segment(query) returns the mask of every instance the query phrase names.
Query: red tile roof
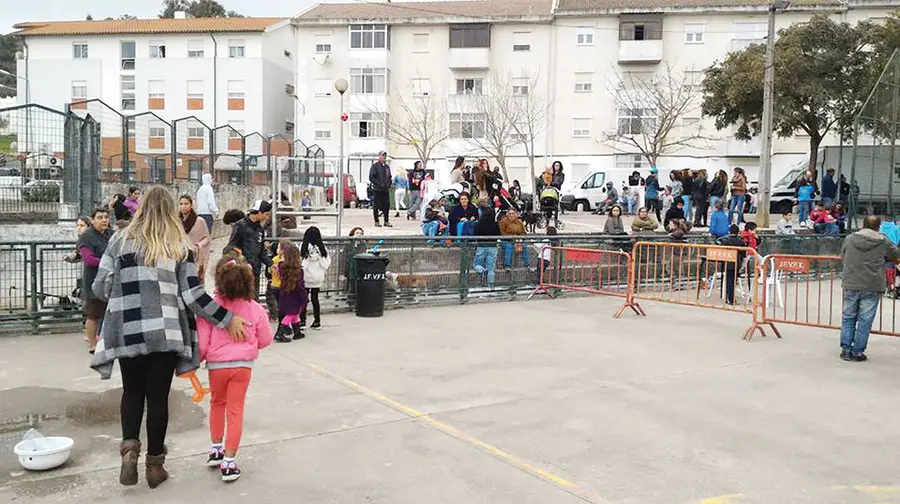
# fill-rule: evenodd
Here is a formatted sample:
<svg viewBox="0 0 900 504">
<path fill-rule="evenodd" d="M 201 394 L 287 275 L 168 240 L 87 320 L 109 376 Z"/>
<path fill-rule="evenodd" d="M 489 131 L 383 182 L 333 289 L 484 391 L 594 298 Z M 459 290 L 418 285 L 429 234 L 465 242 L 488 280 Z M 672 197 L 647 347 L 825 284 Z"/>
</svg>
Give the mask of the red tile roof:
<svg viewBox="0 0 900 504">
<path fill-rule="evenodd" d="M 192 18 L 190 19 L 151 19 L 76 21 L 52 22 L 29 22 L 16 24 L 17 35 L 26 36 L 69 36 L 151 34 L 208 33 L 263 32 L 270 26 L 287 20 L 283 18 Z"/>
</svg>

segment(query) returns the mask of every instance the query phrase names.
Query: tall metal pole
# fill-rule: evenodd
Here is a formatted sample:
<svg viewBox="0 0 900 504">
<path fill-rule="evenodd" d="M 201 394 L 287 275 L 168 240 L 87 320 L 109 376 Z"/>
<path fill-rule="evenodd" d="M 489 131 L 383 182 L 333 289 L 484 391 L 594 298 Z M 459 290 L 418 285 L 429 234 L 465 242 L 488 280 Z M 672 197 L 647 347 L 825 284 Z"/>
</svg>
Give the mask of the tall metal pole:
<svg viewBox="0 0 900 504">
<path fill-rule="evenodd" d="M 763 228 L 768 227 L 769 219 L 771 184 L 771 165 L 774 105 L 775 53 L 775 19 L 776 7 L 773 3 L 769 8 L 767 45 L 766 49 L 762 122 L 762 132 L 759 179 L 758 184 L 760 192 L 758 201 L 756 219 L 757 225 Z"/>
<path fill-rule="evenodd" d="M 342 225 L 344 206 L 343 189 L 344 181 L 343 177 L 344 171 L 344 138 L 345 138 L 344 125 L 345 119 L 343 94 L 349 89 L 349 84 L 346 79 L 340 78 L 335 80 L 334 85 L 335 90 L 340 94 L 340 144 L 339 165 L 336 170 L 335 201 L 337 205 L 336 236 L 341 236 L 342 232 Z"/>
<path fill-rule="evenodd" d="M 341 115 L 340 128 L 339 164 L 337 168 L 335 190 L 338 213 L 336 227 L 336 236 L 342 236 L 343 200 L 343 175 L 345 139 L 344 124 L 343 118 L 344 108 L 343 91 L 340 94 L 340 111 Z"/>
</svg>

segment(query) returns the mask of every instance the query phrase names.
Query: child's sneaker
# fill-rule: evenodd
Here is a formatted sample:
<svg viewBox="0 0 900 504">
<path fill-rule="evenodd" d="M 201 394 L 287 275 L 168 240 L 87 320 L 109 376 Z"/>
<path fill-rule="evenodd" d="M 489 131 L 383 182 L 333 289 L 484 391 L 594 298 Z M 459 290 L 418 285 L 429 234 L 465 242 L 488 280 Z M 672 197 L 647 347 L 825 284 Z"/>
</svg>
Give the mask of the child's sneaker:
<svg viewBox="0 0 900 504">
<path fill-rule="evenodd" d="M 208 467 L 220 467 L 224 459 L 224 451 L 217 449 L 210 450 L 209 455 L 207 462 Z"/>
<path fill-rule="evenodd" d="M 240 478 L 241 472 L 234 460 L 227 462 L 223 461 L 220 466 L 221 473 L 223 482 L 231 482 L 235 481 Z"/>
<path fill-rule="evenodd" d="M 313 329 L 320 329 L 321 327 L 321 325 L 319 321 L 314 321 L 310 327 Z"/>
</svg>

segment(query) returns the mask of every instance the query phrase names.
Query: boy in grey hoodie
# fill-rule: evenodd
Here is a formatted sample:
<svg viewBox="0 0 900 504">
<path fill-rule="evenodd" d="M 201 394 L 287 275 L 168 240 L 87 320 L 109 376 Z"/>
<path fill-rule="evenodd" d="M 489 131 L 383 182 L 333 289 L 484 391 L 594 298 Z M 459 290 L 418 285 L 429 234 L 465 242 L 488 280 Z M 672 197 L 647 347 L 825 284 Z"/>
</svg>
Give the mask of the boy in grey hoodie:
<svg viewBox="0 0 900 504">
<path fill-rule="evenodd" d="M 847 237 L 843 242 L 841 254 L 843 269 L 842 281 L 843 289 L 843 315 L 841 331 L 841 358 L 846 361 L 860 362 L 867 360 L 865 353 L 870 330 L 877 312 L 879 302 L 886 285 L 884 269 L 885 261 L 900 263 L 900 252 L 887 237 L 878 231 L 881 225 L 881 219 L 875 216 L 869 216 L 864 219 L 863 229 Z"/>
</svg>

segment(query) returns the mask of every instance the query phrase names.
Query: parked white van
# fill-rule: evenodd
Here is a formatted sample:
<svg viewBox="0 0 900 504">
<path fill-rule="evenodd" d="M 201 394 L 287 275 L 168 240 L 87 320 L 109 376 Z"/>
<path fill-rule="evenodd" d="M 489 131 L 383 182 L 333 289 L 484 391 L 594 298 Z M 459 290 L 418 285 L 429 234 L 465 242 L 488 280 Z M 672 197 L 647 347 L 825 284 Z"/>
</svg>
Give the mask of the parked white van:
<svg viewBox="0 0 900 504">
<path fill-rule="evenodd" d="M 565 210 L 590 211 L 600 206 L 607 199 L 607 182 L 611 181 L 620 197 L 623 186 L 627 185 L 628 178 L 634 170 L 614 169 L 599 169 L 591 171 L 584 177 L 576 183 L 570 186 L 566 183 L 563 188 L 563 193 L 560 203 Z M 649 173 L 641 173 L 641 177 L 646 177 Z"/>
</svg>

